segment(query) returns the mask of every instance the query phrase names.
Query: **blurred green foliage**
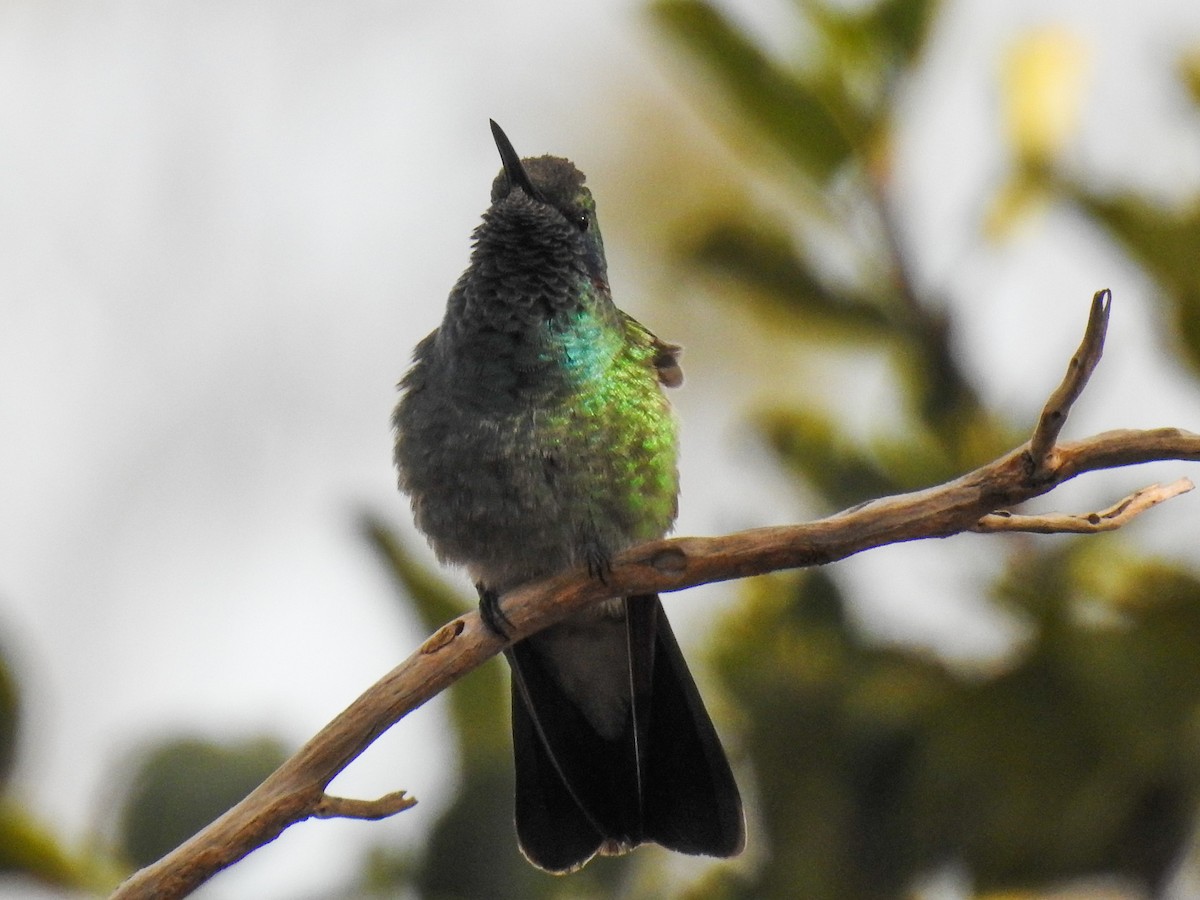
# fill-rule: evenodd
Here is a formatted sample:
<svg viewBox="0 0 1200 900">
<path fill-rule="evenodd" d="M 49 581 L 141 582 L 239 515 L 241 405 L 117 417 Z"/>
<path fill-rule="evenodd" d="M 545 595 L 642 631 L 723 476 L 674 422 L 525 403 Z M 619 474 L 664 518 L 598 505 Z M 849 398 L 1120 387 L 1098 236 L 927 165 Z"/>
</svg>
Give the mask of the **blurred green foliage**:
<svg viewBox="0 0 1200 900">
<path fill-rule="evenodd" d="M 1098 553 L 1073 548 L 1015 554 L 994 598 L 1029 618 L 1033 636 L 1016 663 L 990 677 L 966 680 L 919 653 L 864 644 L 846 621 L 844 600 L 826 572 L 763 580 L 748 591 L 736 622 L 727 622 L 718 642 L 717 667 L 739 711 L 745 745 L 757 779 L 760 838 L 770 844 L 770 861 L 743 879 L 738 897 L 899 898 L 916 877 L 948 859 L 965 862 L 980 889 L 1030 888 L 1099 872 L 1124 875 L 1158 887 L 1191 830 L 1200 779 L 1200 722 L 1195 704 L 1200 697 L 1200 581 L 1157 564 L 1130 562 L 1105 591 L 1081 594 L 1074 572 L 1096 566 Z"/>
<path fill-rule="evenodd" d="M 720 89 L 717 100 L 704 93 L 706 113 L 724 96 L 727 109 L 716 125 L 739 145 L 772 146 L 784 151 L 768 160 L 782 182 L 802 185 L 803 200 L 790 220 L 749 204 L 716 215 L 681 250 L 688 267 L 738 282 L 744 296 L 770 314 L 794 318 L 797 333 L 852 348 L 886 349 L 912 423 L 904 434 L 881 437 L 874 446 L 853 442 L 813 404 L 808 409 L 765 410 L 761 426 L 787 466 L 823 489 L 833 508 L 953 477 L 1014 445 L 1018 434 L 983 408 L 969 375 L 954 356 L 946 298 L 918 296 L 886 192 L 896 90 L 920 58 L 938 3 L 897 0 L 850 12 L 832 4 L 800 4 L 812 40 L 802 67 L 773 60 L 713 4 L 671 0 L 650 7 L 654 22 L 667 38 L 679 44 Z M 832 241 L 852 249 L 858 263 L 849 280 L 844 272 L 832 277 L 820 249 Z M 760 87 L 764 78 L 776 87 L 765 93 Z M 820 232 L 822 244 L 804 236 Z"/>
<path fill-rule="evenodd" d="M 0 791 L 4 788 L 8 781 L 16 758 L 20 706 L 16 679 L 4 654 L 0 652 Z"/>
<path fill-rule="evenodd" d="M 118 844 L 121 852 L 136 868 L 146 865 L 173 849 L 241 800 L 287 758 L 283 744 L 271 738 L 257 737 L 235 742 L 223 743 L 193 737 L 169 738 L 143 751 L 133 767 L 133 777 L 120 811 Z"/>
<path fill-rule="evenodd" d="M 166 854 L 243 798 L 286 758 L 285 748 L 277 741 L 263 737 L 227 744 L 196 738 L 171 737 L 137 751 L 121 762 L 118 779 L 126 782 L 114 795 L 115 808 L 105 810 L 102 820 L 114 827 L 108 838 L 92 837 L 84 847 L 71 846 L 22 802 L 4 792 L 19 742 L 19 713 L 17 679 L 6 657 L 0 652 L 0 877 L 17 879 L 73 893 L 108 894 L 135 867 L 145 865 Z"/>
<path fill-rule="evenodd" d="M 46 886 L 103 892 L 112 887 L 120 877 L 121 867 L 109 853 L 77 850 L 68 846 L 31 810 L 10 794 L 9 782 L 19 747 L 21 712 L 17 674 L 7 653 L 0 645 L 0 876 L 20 878 Z"/>
<path fill-rule="evenodd" d="M 1200 197 L 1192 197 L 1177 206 L 1169 206 L 1129 192 L 1107 192 L 1064 178 L 1047 179 L 1062 195 L 1071 199 L 1099 226 L 1103 228 L 1155 282 L 1160 289 L 1170 343 L 1194 373 L 1200 373 L 1200 218 Z"/>
</svg>

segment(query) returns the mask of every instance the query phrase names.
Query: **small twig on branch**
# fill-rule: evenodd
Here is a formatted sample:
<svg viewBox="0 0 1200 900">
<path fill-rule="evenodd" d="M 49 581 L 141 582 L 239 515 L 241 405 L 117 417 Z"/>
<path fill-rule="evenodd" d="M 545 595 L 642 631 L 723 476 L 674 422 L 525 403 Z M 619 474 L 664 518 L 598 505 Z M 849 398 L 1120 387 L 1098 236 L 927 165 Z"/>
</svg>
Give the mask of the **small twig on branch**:
<svg viewBox="0 0 1200 900">
<path fill-rule="evenodd" d="M 1068 370 L 1061 384 L 1051 395 L 1043 409 L 1031 440 L 1029 452 L 1035 477 L 1049 467 L 1051 454 L 1071 408 L 1084 389 L 1102 355 L 1111 306 L 1111 292 L 1105 288 L 1094 295 L 1085 334 L 1079 348 L 1069 362 Z"/>
<path fill-rule="evenodd" d="M 1081 473 L 1162 460 L 1200 460 L 1200 435 L 1173 428 L 1111 431 L 1079 441 L 1056 444 L 1067 414 L 1099 359 L 1108 318 L 1109 294 L 1104 290 L 1095 296 L 1085 338 L 1063 382 L 1050 398 L 1030 442 L 953 481 L 927 490 L 876 500 L 812 523 L 756 529 L 720 537 L 660 540 L 633 547 L 615 556 L 603 582 L 580 569 L 519 588 L 502 597 L 503 615 L 510 624 L 510 640 L 520 640 L 592 604 L 621 596 L 675 591 L 702 584 L 833 562 L 877 546 L 975 531 L 1015 530 L 1010 523 L 1027 526 L 1016 530 L 1091 532 L 1118 528 L 1152 505 L 1191 488 L 1187 480 L 1137 493 L 1110 510 L 1084 517 L 1024 516 L 996 513 L 1049 491 Z M 164 858 L 134 874 L 112 895 L 122 900 L 183 897 L 222 869 L 271 840 L 294 823 L 313 816 L 347 815 L 358 818 L 389 815 L 413 805 L 401 792 L 368 802 L 325 795 L 327 784 L 388 728 L 501 650 L 506 644 L 482 625 L 478 613 L 468 613 L 442 627 L 405 661 L 365 692 L 238 805 Z"/>
<path fill-rule="evenodd" d="M 417 804 L 416 799 L 408 796 L 405 791 L 395 791 L 374 800 L 351 799 L 325 794 L 318 803 L 312 814 L 315 818 L 345 818 L 375 820 L 390 817 Z"/>
<path fill-rule="evenodd" d="M 1181 478 L 1167 485 L 1154 484 L 1135 492 L 1109 508 L 1101 511 L 1083 514 L 1052 513 L 1039 515 L 1023 515 L 1002 511 L 983 516 L 970 530 L 981 533 L 1010 532 L 1043 533 L 1096 533 L 1114 530 L 1121 527 L 1137 516 L 1160 503 L 1194 489 L 1194 483 L 1189 478 Z"/>
</svg>

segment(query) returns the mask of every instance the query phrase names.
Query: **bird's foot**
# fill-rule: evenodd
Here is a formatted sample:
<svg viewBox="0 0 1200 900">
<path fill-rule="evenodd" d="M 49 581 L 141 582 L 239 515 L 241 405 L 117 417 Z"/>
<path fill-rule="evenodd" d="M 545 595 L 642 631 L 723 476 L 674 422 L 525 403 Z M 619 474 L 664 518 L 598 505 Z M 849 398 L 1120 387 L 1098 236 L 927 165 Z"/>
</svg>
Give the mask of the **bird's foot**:
<svg viewBox="0 0 1200 900">
<path fill-rule="evenodd" d="M 598 544 L 592 544 L 585 550 L 585 560 L 588 573 L 590 577 L 597 579 L 603 584 L 608 585 L 608 577 L 612 569 L 611 558 Z"/>
<path fill-rule="evenodd" d="M 502 638 L 507 639 L 509 630 L 512 624 L 500 607 L 500 595 L 496 591 L 481 584 L 477 584 L 476 588 L 479 596 L 479 608 L 481 618 L 487 628 L 493 633 Z"/>
</svg>

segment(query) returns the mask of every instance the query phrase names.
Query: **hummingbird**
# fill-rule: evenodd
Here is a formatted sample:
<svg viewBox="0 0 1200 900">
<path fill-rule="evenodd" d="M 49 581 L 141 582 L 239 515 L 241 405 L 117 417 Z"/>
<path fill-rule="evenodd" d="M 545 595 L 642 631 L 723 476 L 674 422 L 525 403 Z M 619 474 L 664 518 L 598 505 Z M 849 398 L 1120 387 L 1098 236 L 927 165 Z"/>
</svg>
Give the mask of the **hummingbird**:
<svg viewBox="0 0 1200 900">
<path fill-rule="evenodd" d="M 613 303 L 594 199 L 574 163 L 552 155 L 521 159 L 498 124 L 490 122 L 503 167 L 491 185 L 491 204 L 474 232 L 470 263 L 451 291 L 441 325 L 417 345 L 393 418 L 399 487 L 410 497 L 416 523 L 442 561 L 466 567 L 478 590 L 482 620 L 498 635 L 507 636 L 499 597 L 516 586 L 580 565 L 602 579 L 614 554 L 633 544 L 663 537 L 678 514 L 677 424 L 664 390 L 682 383 L 678 346 L 663 341 Z M 739 792 L 722 746 L 656 594 L 605 601 L 506 648 L 512 675 L 512 731 L 515 765 L 515 821 L 519 847 L 533 865 L 555 874 L 575 871 L 596 855 L 618 855 L 649 841 L 683 853 L 729 858 L 744 848 L 744 820 Z"/>
</svg>

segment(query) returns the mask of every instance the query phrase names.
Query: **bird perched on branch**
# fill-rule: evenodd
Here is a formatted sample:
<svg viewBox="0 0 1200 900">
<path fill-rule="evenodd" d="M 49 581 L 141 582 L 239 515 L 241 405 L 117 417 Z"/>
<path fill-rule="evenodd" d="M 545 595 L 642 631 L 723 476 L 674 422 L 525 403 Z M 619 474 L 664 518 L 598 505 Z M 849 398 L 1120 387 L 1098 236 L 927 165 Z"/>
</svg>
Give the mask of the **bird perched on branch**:
<svg viewBox="0 0 1200 900">
<path fill-rule="evenodd" d="M 504 167 L 492 184 L 491 203 L 475 233 L 471 262 L 450 293 L 442 325 L 418 344 L 394 417 L 399 485 L 410 496 L 417 524 L 443 561 L 465 566 L 477 585 L 484 622 L 502 636 L 506 629 L 498 597 L 523 583 L 583 564 L 601 578 L 612 555 L 631 544 L 664 536 L 676 519 L 678 486 L 676 423 L 663 389 L 682 383 L 677 347 L 662 341 L 612 303 L 595 204 L 582 174 L 569 160 L 548 156 L 521 160 L 498 125 L 490 123 Z M 596 854 L 619 854 L 647 841 L 686 853 L 728 857 L 745 846 L 741 800 L 728 761 L 656 595 L 610 600 L 512 645 L 506 652 L 512 671 L 512 722 L 516 775 L 516 828 L 521 849 L 533 864 L 555 873 L 576 870 Z"/>
</svg>

